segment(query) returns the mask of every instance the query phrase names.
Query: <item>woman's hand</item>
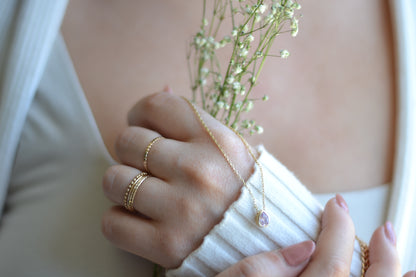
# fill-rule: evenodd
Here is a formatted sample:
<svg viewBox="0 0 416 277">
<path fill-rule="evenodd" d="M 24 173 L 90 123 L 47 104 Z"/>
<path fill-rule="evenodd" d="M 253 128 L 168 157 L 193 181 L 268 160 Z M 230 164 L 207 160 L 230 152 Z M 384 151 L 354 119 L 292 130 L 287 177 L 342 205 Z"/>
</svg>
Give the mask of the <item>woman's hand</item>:
<svg viewBox="0 0 416 277">
<path fill-rule="evenodd" d="M 127 186 L 136 175 L 145 170 L 143 160 L 146 148 L 153 139 L 159 136 L 164 137 L 152 145 L 148 158 L 148 167 L 151 177 L 146 179 L 137 192 L 133 205 L 138 214 L 131 213 L 119 206 L 113 208 L 103 217 L 103 232 L 108 239 L 121 248 L 157 263 L 167 268 L 173 268 L 179 266 L 183 259 L 199 246 L 203 238 L 222 218 L 225 211 L 238 197 L 242 184 L 233 172 L 218 149 L 199 122 L 188 103 L 183 99 L 168 92 L 154 94 L 143 99 L 130 111 L 128 118 L 130 127 L 121 134 L 116 145 L 116 151 L 121 164 L 110 167 L 104 177 L 103 183 L 104 191 L 108 198 L 118 205 L 122 205 Z M 241 140 L 227 127 L 201 111 L 202 117 L 220 144 L 228 154 L 238 170 L 245 179 L 252 173 L 254 163 Z"/>
<path fill-rule="evenodd" d="M 255 277 L 259 276 L 266 277 L 294 276 L 307 277 L 348 277 L 350 273 L 351 258 L 354 245 L 354 227 L 351 219 L 349 215 L 347 206 L 343 198 L 337 195 L 337 197 L 329 201 L 325 208 L 322 219 L 322 230 L 314 250 L 313 242 L 305 242 L 277 251 L 266 252 L 246 258 L 237 263 L 218 275 L 217 277 L 227 276 L 232 277 L 242 276 L 249 277 Z M 368 277 L 400 277 L 400 266 L 396 249 L 396 240 L 394 231 L 390 223 L 386 223 L 385 225 L 380 227 L 374 232 L 369 246 L 370 254 L 370 265 L 365 276 Z M 416 277 L 416 272 L 412 271 L 407 273 L 404 277 Z"/>
</svg>

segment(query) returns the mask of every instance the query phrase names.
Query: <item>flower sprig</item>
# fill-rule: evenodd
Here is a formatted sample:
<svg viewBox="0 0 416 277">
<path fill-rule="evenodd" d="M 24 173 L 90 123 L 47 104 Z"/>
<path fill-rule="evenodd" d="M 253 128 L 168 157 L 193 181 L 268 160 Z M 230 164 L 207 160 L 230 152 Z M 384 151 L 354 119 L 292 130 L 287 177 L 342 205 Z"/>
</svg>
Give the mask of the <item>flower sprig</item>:
<svg viewBox="0 0 416 277">
<path fill-rule="evenodd" d="M 211 18 L 207 16 L 208 5 L 207 0 L 203 0 L 203 13 L 200 28 L 190 44 L 190 50 L 187 57 L 194 101 L 201 105 L 203 109 L 222 122 L 243 134 L 263 133 L 263 128 L 252 119 L 243 119 L 243 114 L 251 110 L 255 101 L 260 99 L 251 98 L 250 94 L 255 86 L 266 59 L 268 56 L 286 58 L 290 55 L 288 50 L 282 50 L 278 53 L 272 53 L 272 45 L 278 35 L 287 31 L 293 36 L 298 35 L 298 18 L 294 13 L 301 8 L 295 0 L 212 0 L 213 5 Z M 222 69 L 218 54 L 218 50 L 227 48 L 231 54 L 226 68 Z M 221 27 L 228 24 L 223 24 L 225 19 L 230 19 L 232 28 L 224 33 Z M 267 100 L 268 96 L 264 96 L 261 100 Z"/>
</svg>

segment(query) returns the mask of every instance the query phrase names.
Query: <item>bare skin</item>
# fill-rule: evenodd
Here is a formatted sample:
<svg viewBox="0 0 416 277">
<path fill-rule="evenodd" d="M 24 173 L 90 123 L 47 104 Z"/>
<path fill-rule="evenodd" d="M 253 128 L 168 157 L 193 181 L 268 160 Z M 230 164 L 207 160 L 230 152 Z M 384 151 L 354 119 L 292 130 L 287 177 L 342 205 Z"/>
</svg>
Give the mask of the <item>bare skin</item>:
<svg viewBox="0 0 416 277">
<path fill-rule="evenodd" d="M 252 116 L 264 126 L 266 132 L 262 136 L 250 139 L 252 144 L 263 142 L 268 150 L 287 166 L 314 192 L 328 192 L 370 188 L 391 181 L 394 149 L 394 83 L 392 37 L 386 1 L 351 1 L 335 2 L 327 0 L 318 4 L 304 0 L 302 11 L 301 30 L 297 39 L 281 36 L 276 49 L 287 48 L 293 54 L 287 61 L 269 59 L 256 91 L 257 95 L 270 94 L 270 102 L 257 104 Z M 196 30 L 200 16 L 200 1 L 123 1 L 71 0 L 61 29 L 105 143 L 111 154 L 116 158 L 114 146 L 117 136 L 127 126 L 125 118 L 127 112 L 141 97 L 162 89 L 168 83 L 175 91 L 185 95 L 189 95 L 185 56 L 186 42 Z"/>
</svg>

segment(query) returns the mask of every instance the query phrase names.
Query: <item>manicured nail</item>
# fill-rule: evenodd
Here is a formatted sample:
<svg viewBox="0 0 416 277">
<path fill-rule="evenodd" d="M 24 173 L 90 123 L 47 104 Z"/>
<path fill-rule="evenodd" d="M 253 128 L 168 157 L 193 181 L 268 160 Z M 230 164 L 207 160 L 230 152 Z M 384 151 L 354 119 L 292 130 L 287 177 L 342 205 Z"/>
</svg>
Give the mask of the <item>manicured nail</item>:
<svg viewBox="0 0 416 277">
<path fill-rule="evenodd" d="M 339 194 L 336 194 L 336 201 L 338 205 L 348 213 L 349 211 L 348 205 L 347 204 L 343 197 Z"/>
<path fill-rule="evenodd" d="M 173 93 L 172 89 L 167 85 L 166 85 L 163 90 L 163 92 L 169 93 Z"/>
<path fill-rule="evenodd" d="M 315 244 L 313 241 L 309 240 L 310 241 L 305 241 L 298 244 L 293 245 L 282 250 L 280 252 L 284 258 L 287 264 L 294 267 L 300 265 L 309 259 L 313 253 L 315 249 Z"/>
<path fill-rule="evenodd" d="M 389 222 L 386 222 L 384 226 L 385 234 L 386 236 L 393 245 L 396 245 L 396 236 L 392 223 L 388 221 Z"/>
</svg>

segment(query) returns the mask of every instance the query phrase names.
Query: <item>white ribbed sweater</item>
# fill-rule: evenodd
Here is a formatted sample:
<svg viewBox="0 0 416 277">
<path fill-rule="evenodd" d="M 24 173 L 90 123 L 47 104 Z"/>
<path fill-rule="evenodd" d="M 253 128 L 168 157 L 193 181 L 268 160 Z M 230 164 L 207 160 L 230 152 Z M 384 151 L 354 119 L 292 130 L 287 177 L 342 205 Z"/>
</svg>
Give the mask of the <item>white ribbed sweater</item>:
<svg viewBox="0 0 416 277">
<path fill-rule="evenodd" d="M 270 224 L 265 228 L 259 228 L 255 222 L 256 214 L 252 199 L 247 189 L 243 186 L 239 199 L 231 205 L 225 214 L 223 219 L 204 239 L 202 245 L 189 256 L 178 269 L 168 271 L 166 276 L 213 276 L 245 257 L 263 252 L 288 246 L 306 240 L 316 240 L 319 234 L 322 206 L 288 169 L 267 152 L 261 145 L 257 150 L 260 154 L 259 161 L 263 168 L 266 197 L 265 202 L 267 212 L 270 216 Z M 262 198 L 262 186 L 259 168 L 257 167 L 247 183 L 259 204 Z M 359 277 L 361 272 L 360 247 L 356 240 L 351 270 L 351 276 Z"/>
</svg>

